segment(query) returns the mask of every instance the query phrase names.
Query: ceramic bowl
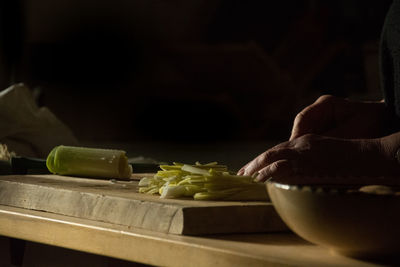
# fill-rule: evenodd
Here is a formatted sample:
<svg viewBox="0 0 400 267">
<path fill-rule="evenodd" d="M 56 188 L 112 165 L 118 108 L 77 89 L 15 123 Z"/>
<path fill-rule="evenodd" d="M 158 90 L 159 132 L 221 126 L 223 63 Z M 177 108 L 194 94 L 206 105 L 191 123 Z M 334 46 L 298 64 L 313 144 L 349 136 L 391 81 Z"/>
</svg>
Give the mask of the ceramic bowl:
<svg viewBox="0 0 400 267">
<path fill-rule="evenodd" d="M 330 248 L 338 253 L 354 257 L 377 259 L 384 257 L 392 257 L 400 254 L 400 193 L 395 193 L 400 187 L 397 179 L 389 181 L 365 180 L 351 182 L 347 179 L 320 179 L 316 178 L 296 179 L 303 182 L 295 184 L 295 179 L 288 181 L 271 179 L 266 184 L 271 200 L 280 216 L 290 229 L 309 242 Z M 390 184 L 391 188 L 379 186 L 374 188 L 382 190 L 370 190 L 372 186 L 362 187 L 368 184 L 373 184 Z M 366 192 L 361 192 L 359 188 L 367 188 Z M 348 181 L 342 185 L 341 181 Z"/>
</svg>

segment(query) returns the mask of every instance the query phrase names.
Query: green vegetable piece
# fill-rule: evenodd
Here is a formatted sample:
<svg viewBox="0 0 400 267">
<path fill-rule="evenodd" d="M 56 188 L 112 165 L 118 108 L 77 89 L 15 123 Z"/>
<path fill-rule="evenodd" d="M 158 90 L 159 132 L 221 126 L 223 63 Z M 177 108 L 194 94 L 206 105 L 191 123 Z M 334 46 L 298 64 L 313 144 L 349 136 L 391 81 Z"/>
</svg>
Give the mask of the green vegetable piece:
<svg viewBox="0 0 400 267">
<path fill-rule="evenodd" d="M 180 197 L 185 196 L 186 190 L 184 186 L 176 185 L 175 186 L 171 186 L 165 187 L 163 189 L 160 197 L 163 198 L 176 198 Z"/>
<path fill-rule="evenodd" d="M 54 148 L 49 154 L 46 161 L 46 165 L 50 172 L 61 175 L 67 175 L 85 177 L 105 178 L 130 179 L 132 172 L 132 168 L 128 163 L 125 151 L 119 150 L 103 149 L 79 147 L 65 146 L 60 145 Z"/>
<path fill-rule="evenodd" d="M 190 172 L 188 173 L 198 174 L 206 176 L 210 176 L 211 175 L 208 170 L 203 169 L 199 168 L 197 167 L 199 166 L 193 167 L 195 166 L 185 164 L 185 165 L 182 166 L 182 170 L 185 171 Z"/>
</svg>

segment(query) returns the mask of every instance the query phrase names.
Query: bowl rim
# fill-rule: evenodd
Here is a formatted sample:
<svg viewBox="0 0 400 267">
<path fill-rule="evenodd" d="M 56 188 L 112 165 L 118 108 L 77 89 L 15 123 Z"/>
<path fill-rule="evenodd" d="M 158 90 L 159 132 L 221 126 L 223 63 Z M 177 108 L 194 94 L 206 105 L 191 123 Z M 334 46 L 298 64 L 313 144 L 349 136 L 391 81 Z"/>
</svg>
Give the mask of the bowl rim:
<svg viewBox="0 0 400 267">
<path fill-rule="evenodd" d="M 360 196 L 383 197 L 391 197 L 400 198 L 400 185 L 396 185 L 392 186 L 385 184 L 375 184 L 345 183 L 327 183 L 321 184 L 303 183 L 296 184 L 286 183 L 277 181 L 272 177 L 266 180 L 267 187 L 272 186 L 282 190 L 291 191 L 297 191 L 301 192 L 317 194 L 326 195 L 355 195 Z M 388 193 L 382 194 L 360 191 L 358 190 L 364 186 L 385 186 L 394 189 L 393 193 Z"/>
</svg>

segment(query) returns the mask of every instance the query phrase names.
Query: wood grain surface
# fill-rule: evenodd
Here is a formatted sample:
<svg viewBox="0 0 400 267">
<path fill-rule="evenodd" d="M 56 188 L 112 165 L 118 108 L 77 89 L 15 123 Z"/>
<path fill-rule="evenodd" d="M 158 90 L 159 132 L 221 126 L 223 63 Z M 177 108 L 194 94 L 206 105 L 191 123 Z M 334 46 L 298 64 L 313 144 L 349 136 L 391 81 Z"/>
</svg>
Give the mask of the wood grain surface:
<svg viewBox="0 0 400 267">
<path fill-rule="evenodd" d="M 200 236 L 187 236 L 162 233 L 136 228 L 49 213 L 0 205 L 0 235 L 91 253 L 155 266 L 198 267 L 215 266 L 222 267 L 241 266 L 245 267 L 270 266 L 314 266 L 345 267 L 356 266 L 365 267 L 388 266 L 399 266 L 397 261 L 390 265 L 354 259 L 331 253 L 328 249 L 311 244 L 290 233 L 236 234 L 231 234 Z M 54 259 L 53 250 L 36 250 L 38 254 L 33 264 L 29 265 L 29 245 L 28 243 L 23 267 L 26 266 L 51 266 L 73 266 L 70 254 L 61 255 Z M 81 258 L 76 266 L 83 266 L 84 262 Z M 97 261 L 96 265 L 85 265 L 88 266 L 101 266 Z"/>
<path fill-rule="evenodd" d="M 267 202 L 203 201 L 197 201 L 190 199 L 161 199 L 157 196 L 138 194 L 138 180 L 133 180 L 128 182 L 70 177 L 53 175 L 11 175 L 9 176 L 0 176 L 0 204 L 33 210 L 43 211 L 80 218 L 132 227 L 141 228 L 158 232 L 188 235 L 216 234 L 223 233 L 248 233 L 286 231 L 287 227 L 280 219 L 271 203 Z"/>
</svg>

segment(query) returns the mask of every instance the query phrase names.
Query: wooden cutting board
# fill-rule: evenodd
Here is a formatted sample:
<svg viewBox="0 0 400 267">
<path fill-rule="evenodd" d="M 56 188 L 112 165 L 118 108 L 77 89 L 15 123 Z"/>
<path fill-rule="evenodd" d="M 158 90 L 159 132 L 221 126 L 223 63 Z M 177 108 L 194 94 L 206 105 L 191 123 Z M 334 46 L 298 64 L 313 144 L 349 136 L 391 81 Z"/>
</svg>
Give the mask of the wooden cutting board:
<svg viewBox="0 0 400 267">
<path fill-rule="evenodd" d="M 190 199 L 161 199 L 157 196 L 142 194 L 138 193 L 138 181 L 134 180 L 126 182 L 71 177 L 52 175 L 10 175 L 8 176 L 0 176 L 0 204 L 28 209 L 45 211 L 58 214 L 146 229 L 160 232 L 187 235 L 196 235 L 226 233 L 241 233 L 264 232 L 284 231 L 288 229 L 278 215 L 270 202 L 203 201 L 197 201 Z"/>
</svg>

